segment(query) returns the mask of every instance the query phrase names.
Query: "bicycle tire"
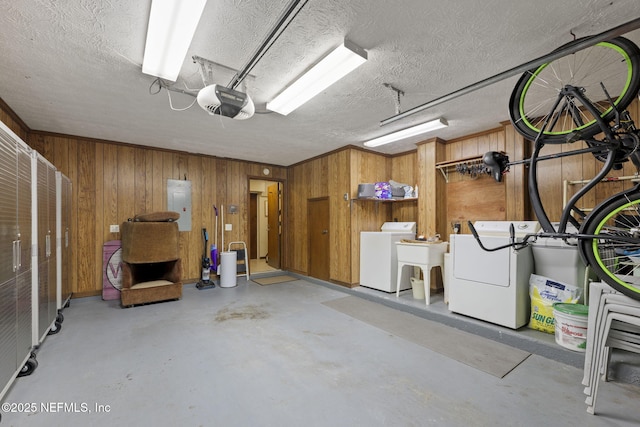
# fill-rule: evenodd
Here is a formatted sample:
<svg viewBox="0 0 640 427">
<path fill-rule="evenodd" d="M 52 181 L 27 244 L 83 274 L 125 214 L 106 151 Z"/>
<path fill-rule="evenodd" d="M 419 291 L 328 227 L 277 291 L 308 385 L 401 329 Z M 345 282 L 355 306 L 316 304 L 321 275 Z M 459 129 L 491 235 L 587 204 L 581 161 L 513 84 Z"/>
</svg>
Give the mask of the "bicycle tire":
<svg viewBox="0 0 640 427">
<path fill-rule="evenodd" d="M 600 236 L 596 239 L 582 239 L 579 246 L 583 257 L 598 277 L 616 290 L 636 300 L 640 300 L 640 186 L 631 190 L 614 196 L 596 207 L 581 228 L 581 233 Z M 631 238 L 638 242 L 628 243 L 609 239 L 608 236 L 622 236 Z"/>
<path fill-rule="evenodd" d="M 536 140 L 545 120 L 550 116 L 553 127 L 544 129 L 544 143 L 557 144 L 587 139 L 601 132 L 595 117 L 573 98 L 581 123 L 577 123 L 561 108 L 569 98 L 565 97 L 556 110 L 551 111 L 560 90 L 569 84 L 583 89 L 583 93 L 600 112 L 600 116 L 608 123 L 614 118 L 615 112 L 600 84 L 604 84 L 618 111 L 624 110 L 633 100 L 640 88 L 640 49 L 631 41 L 620 36 L 609 41 L 605 41 L 524 72 L 510 96 L 509 109 L 511 121 L 517 131 L 527 139 Z M 552 121 L 557 117 L 557 122 Z"/>
</svg>

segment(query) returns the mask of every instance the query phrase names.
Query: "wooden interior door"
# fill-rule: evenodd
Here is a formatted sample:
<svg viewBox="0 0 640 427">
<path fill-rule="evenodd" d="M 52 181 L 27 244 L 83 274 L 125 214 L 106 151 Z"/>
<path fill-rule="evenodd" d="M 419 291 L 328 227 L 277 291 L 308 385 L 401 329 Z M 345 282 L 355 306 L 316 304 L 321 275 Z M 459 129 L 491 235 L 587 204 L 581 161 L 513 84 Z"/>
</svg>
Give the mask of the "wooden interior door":
<svg viewBox="0 0 640 427">
<path fill-rule="evenodd" d="M 281 247 L 281 219 L 280 198 L 279 183 L 274 183 L 267 186 L 268 199 L 268 247 L 267 264 L 276 269 L 281 269 L 280 259 Z"/>
<path fill-rule="evenodd" d="M 330 244 L 329 199 L 327 198 L 308 200 L 308 240 L 309 247 L 308 272 L 309 276 L 328 281 L 330 277 Z"/>
</svg>

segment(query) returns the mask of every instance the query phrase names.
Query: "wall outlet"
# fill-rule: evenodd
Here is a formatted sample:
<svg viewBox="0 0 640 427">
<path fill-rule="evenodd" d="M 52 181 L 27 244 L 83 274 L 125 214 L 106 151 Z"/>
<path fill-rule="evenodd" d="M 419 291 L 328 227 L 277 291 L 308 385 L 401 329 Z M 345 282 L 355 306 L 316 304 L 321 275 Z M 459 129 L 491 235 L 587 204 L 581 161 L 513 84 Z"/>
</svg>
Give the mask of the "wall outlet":
<svg viewBox="0 0 640 427">
<path fill-rule="evenodd" d="M 119 225 L 115 224 L 117 225 L 110 225 L 110 232 L 113 233 L 118 233 L 119 231 Z"/>
<path fill-rule="evenodd" d="M 225 231 L 232 231 L 232 224 L 225 224 Z"/>
</svg>

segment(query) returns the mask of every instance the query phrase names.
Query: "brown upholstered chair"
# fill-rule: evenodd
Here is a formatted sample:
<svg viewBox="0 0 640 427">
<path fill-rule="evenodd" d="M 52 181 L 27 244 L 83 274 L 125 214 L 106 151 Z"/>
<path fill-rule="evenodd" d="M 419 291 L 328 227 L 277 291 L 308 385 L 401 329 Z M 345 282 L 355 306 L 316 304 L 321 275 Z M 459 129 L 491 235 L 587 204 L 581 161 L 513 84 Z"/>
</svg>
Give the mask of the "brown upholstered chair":
<svg viewBox="0 0 640 427">
<path fill-rule="evenodd" d="M 137 217 L 122 224 L 121 231 L 123 269 L 122 274 L 121 303 L 123 307 L 130 307 L 134 305 L 160 301 L 180 299 L 182 295 L 182 265 L 179 253 L 179 234 L 177 222 L 172 220 L 173 216 L 169 215 L 169 220 L 158 221 L 157 219 L 166 219 L 166 216 L 156 214 Z"/>
</svg>

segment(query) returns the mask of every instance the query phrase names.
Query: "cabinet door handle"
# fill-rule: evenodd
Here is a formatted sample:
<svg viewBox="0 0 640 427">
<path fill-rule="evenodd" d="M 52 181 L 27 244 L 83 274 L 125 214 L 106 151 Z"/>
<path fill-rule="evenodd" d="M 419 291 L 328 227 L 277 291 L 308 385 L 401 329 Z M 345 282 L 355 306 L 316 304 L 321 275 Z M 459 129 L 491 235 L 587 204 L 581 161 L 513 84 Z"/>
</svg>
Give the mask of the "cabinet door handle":
<svg viewBox="0 0 640 427">
<path fill-rule="evenodd" d="M 324 234 L 328 234 L 328 230 L 326 229 L 325 229 L 320 233 Z"/>
<path fill-rule="evenodd" d="M 13 259 L 13 272 L 15 273 L 17 270 L 17 241 L 14 240 L 12 243 Z"/>
</svg>

